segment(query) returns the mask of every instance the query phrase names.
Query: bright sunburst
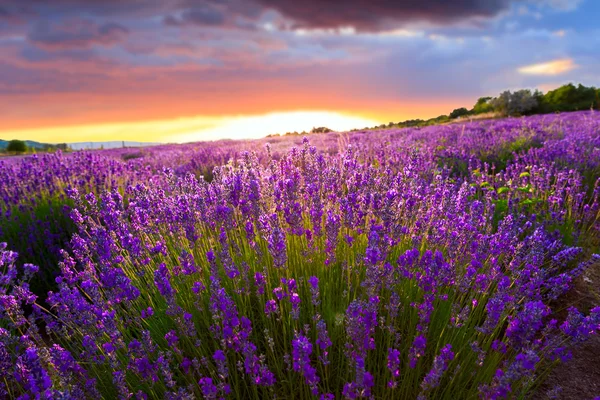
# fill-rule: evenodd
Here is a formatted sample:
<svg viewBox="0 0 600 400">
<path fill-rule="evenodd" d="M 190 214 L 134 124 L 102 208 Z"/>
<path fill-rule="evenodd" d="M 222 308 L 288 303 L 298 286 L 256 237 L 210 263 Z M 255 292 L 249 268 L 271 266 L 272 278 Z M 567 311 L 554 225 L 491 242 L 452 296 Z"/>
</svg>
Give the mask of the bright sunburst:
<svg viewBox="0 0 600 400">
<path fill-rule="evenodd" d="M 353 116 L 338 112 L 320 111 L 292 111 L 246 116 L 223 116 L 216 117 L 202 116 L 165 120 L 71 126 L 9 131 L 3 136 L 10 138 L 36 140 L 48 143 L 102 141 L 118 140 L 149 142 L 178 142 L 210 141 L 227 138 L 236 139 L 259 138 L 270 134 L 297 131 L 309 131 L 314 127 L 324 126 L 337 131 L 342 131 L 369 126 L 378 125 L 377 121 L 357 116 Z"/>
<path fill-rule="evenodd" d="M 357 116 L 352 116 L 337 112 L 319 111 L 295 111 L 291 112 L 279 112 L 253 116 L 240 116 L 228 118 L 223 118 L 223 123 L 211 128 L 198 130 L 177 136 L 176 142 L 187 142 L 205 140 L 216 140 L 224 138 L 240 139 L 247 138 L 259 138 L 270 134 L 309 131 L 315 127 L 326 127 L 338 131 L 345 131 L 355 128 L 378 125 L 377 121 Z"/>
</svg>

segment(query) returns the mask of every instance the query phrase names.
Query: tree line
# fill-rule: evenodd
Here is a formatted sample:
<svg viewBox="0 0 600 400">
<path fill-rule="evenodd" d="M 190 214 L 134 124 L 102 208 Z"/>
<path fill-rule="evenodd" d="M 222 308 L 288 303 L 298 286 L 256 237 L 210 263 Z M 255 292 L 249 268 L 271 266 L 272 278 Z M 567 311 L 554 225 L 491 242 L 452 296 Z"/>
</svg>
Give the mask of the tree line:
<svg viewBox="0 0 600 400">
<path fill-rule="evenodd" d="M 485 114 L 491 114 L 504 117 L 509 116 L 518 116 L 559 112 L 565 112 L 594 109 L 600 110 L 600 89 L 593 87 L 587 87 L 581 84 L 575 85 L 570 83 L 545 93 L 538 90 L 523 89 L 515 91 L 505 90 L 496 97 L 480 97 L 471 109 L 464 107 L 455 109 L 447 115 L 443 115 L 425 120 L 421 119 L 408 120 L 396 123 L 392 122 L 373 127 L 353 130 L 382 129 L 400 127 L 420 127 L 450 122 L 459 118 L 465 118 Z"/>
<path fill-rule="evenodd" d="M 7 153 L 24 153 L 36 151 L 48 152 L 52 151 L 61 150 L 68 150 L 69 148 L 66 143 L 57 144 L 37 143 L 31 146 L 28 146 L 26 141 L 16 139 L 6 142 L 6 146 L 4 150 L 0 149 L 0 152 L 3 151 Z"/>
</svg>

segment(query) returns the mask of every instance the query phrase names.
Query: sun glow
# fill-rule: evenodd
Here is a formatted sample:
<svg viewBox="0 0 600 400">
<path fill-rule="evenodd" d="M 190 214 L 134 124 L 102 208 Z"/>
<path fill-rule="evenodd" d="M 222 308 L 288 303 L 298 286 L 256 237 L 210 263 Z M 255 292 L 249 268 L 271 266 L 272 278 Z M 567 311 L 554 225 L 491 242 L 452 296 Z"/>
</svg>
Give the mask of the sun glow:
<svg viewBox="0 0 600 400">
<path fill-rule="evenodd" d="M 291 112 L 278 112 L 255 116 L 242 116 L 226 118 L 223 124 L 210 128 L 187 133 L 179 136 L 177 142 L 186 142 L 202 140 L 213 140 L 225 138 L 237 139 L 256 138 L 264 137 L 268 134 L 284 134 L 288 132 L 295 132 L 309 131 L 313 128 L 324 126 L 337 131 L 345 131 L 355 128 L 378 125 L 378 121 L 336 112 L 320 111 L 293 111 Z"/>
<path fill-rule="evenodd" d="M 2 135 L 4 139 L 27 139 L 49 143 L 107 141 L 128 141 L 176 143 L 225 139 L 247 139 L 264 137 L 269 134 L 309 131 L 314 127 L 324 126 L 337 131 L 344 131 L 356 128 L 379 125 L 377 121 L 356 115 L 327 111 L 291 111 L 289 112 L 278 112 L 258 115 L 218 116 L 202 116 L 152 121 L 98 124 L 5 131 Z"/>
</svg>

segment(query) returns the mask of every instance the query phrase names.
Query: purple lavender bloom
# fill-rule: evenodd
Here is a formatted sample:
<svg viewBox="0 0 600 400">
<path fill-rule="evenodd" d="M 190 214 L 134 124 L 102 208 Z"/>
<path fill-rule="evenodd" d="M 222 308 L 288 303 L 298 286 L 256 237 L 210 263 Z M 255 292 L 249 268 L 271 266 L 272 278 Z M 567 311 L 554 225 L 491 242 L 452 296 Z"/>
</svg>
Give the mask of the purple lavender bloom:
<svg viewBox="0 0 600 400">
<path fill-rule="evenodd" d="M 190 275 L 198 271 L 198 267 L 195 265 L 195 261 L 193 257 L 189 252 L 183 251 L 179 257 L 180 267 L 184 275 Z"/>
<path fill-rule="evenodd" d="M 531 301 L 524 304 L 523 308 L 514 318 L 513 316 L 509 317 L 509 324 L 506 331 L 506 335 L 511 341 L 513 345 L 518 348 L 524 344 L 532 340 L 534 336 L 543 326 L 543 318 L 550 314 L 550 308 L 540 301 Z"/>
<path fill-rule="evenodd" d="M 174 296 L 174 291 L 169 281 L 170 277 L 170 273 L 166 267 L 165 263 L 161 263 L 157 269 L 154 274 L 154 282 L 158 289 L 160 294 L 166 298 L 170 298 Z"/>
<path fill-rule="evenodd" d="M 147 307 L 146 309 L 142 309 L 141 314 L 141 318 L 144 319 L 151 317 L 154 313 L 154 311 L 152 307 Z"/>
<path fill-rule="evenodd" d="M 287 296 L 287 295 L 282 287 L 277 287 L 273 289 L 273 293 L 276 297 L 278 301 L 280 301 Z"/>
<path fill-rule="evenodd" d="M 289 292 L 291 293 L 296 291 L 297 289 L 296 279 L 291 279 L 281 278 L 281 280 L 282 284 L 287 286 Z"/>
<path fill-rule="evenodd" d="M 400 351 L 396 349 L 390 348 L 388 350 L 387 367 L 390 371 L 392 375 L 392 379 L 388 383 L 389 388 L 395 388 L 397 384 L 397 380 L 400 375 Z"/>
<path fill-rule="evenodd" d="M 332 342 L 327 331 L 327 327 L 325 322 L 321 319 L 316 323 L 317 333 L 317 338 L 316 343 L 320 350 L 321 350 L 322 354 L 319 358 L 324 365 L 329 365 L 328 354 L 328 348 L 332 346 Z"/>
<path fill-rule="evenodd" d="M 311 393 L 316 396 L 318 393 L 318 388 L 317 386 L 320 380 L 316 373 L 316 369 L 310 365 L 310 356 L 312 352 L 312 345 L 307 337 L 298 333 L 292 341 L 292 360 L 293 370 L 300 373 L 304 377 L 307 384 L 311 389 Z"/>
<path fill-rule="evenodd" d="M 165 336 L 165 338 L 170 348 L 171 347 L 175 347 L 177 344 L 179 339 L 177 336 L 175 331 L 174 330 L 170 330 Z"/>
<path fill-rule="evenodd" d="M 292 293 L 290 296 L 290 302 L 292 306 L 292 310 L 291 312 L 292 318 L 296 320 L 299 318 L 300 306 L 301 301 L 300 296 L 296 293 Z"/>
<path fill-rule="evenodd" d="M 284 232 L 279 225 L 278 220 L 277 214 L 273 214 L 271 217 L 272 225 L 271 230 L 268 237 L 268 246 L 271 254 L 273 258 L 273 264 L 275 268 L 282 268 L 286 266 L 287 260 L 287 249 L 285 233 Z"/>
<path fill-rule="evenodd" d="M 272 313 L 276 313 L 278 309 L 277 302 L 274 300 L 268 300 L 265 305 L 265 313 L 266 315 L 270 315 Z"/>
<path fill-rule="evenodd" d="M 225 353 L 221 350 L 216 350 L 213 356 L 213 358 L 215 361 L 217 365 L 217 370 L 221 378 L 221 379 L 225 379 L 229 376 L 229 371 L 227 365 L 227 359 Z"/>
<path fill-rule="evenodd" d="M 310 287 L 312 304 L 317 307 L 320 303 L 319 298 L 319 279 L 314 276 L 310 276 L 308 280 Z"/>
<path fill-rule="evenodd" d="M 373 335 L 378 324 L 377 319 L 377 304 L 374 302 L 367 303 L 359 300 L 351 302 L 346 312 L 346 317 L 347 323 L 346 328 L 347 334 L 350 340 L 350 344 L 358 354 L 365 354 L 367 350 L 371 350 L 375 348 L 375 343 Z"/>
<path fill-rule="evenodd" d="M 266 282 L 265 278 L 263 274 L 259 272 L 256 272 L 254 276 L 255 283 L 257 288 L 257 293 L 260 295 L 264 294 L 265 287 L 264 289 L 264 287 Z"/>
<path fill-rule="evenodd" d="M 560 330 L 566 335 L 576 342 L 582 342 L 588 339 L 591 335 L 600 330 L 600 307 L 596 307 L 591 310 L 589 315 L 585 316 L 578 311 L 575 307 L 570 307 L 568 315 L 565 321 L 560 326 Z"/>
<path fill-rule="evenodd" d="M 363 357 L 357 357 L 355 361 L 356 368 L 355 379 L 353 382 L 344 384 L 343 390 L 342 394 L 347 398 L 352 399 L 362 397 L 371 398 L 371 390 L 374 385 L 374 379 L 371 373 L 365 370 L 364 359 Z"/>
<path fill-rule="evenodd" d="M 432 389 L 438 386 L 441 378 L 443 374 L 446 370 L 448 366 L 449 362 L 453 360 L 455 355 L 452 351 L 452 347 L 449 343 L 442 348 L 439 355 L 435 357 L 432 368 L 426 376 L 421 384 L 422 391 L 427 391 Z"/>
<path fill-rule="evenodd" d="M 410 362 L 409 364 L 410 368 L 415 368 L 417 363 L 418 359 L 423 356 L 426 346 L 427 340 L 422 334 L 414 338 L 413 344 L 410 350 Z"/>
<path fill-rule="evenodd" d="M 202 394 L 206 400 L 216 400 L 218 397 L 219 391 L 216 385 L 213 384 L 212 378 L 208 377 L 204 377 L 199 380 L 199 384 L 201 389 Z"/>
<path fill-rule="evenodd" d="M 327 258 L 325 263 L 328 265 L 335 261 L 335 252 L 337 247 L 338 241 L 338 237 L 341 226 L 341 220 L 338 214 L 334 214 L 331 210 L 327 210 L 327 214 L 325 227 L 326 235 L 326 250 Z"/>
<path fill-rule="evenodd" d="M 119 399 L 129 399 L 132 395 L 126 381 L 124 372 L 119 370 L 113 372 L 113 382 L 117 388 L 119 395 Z"/>
<path fill-rule="evenodd" d="M 205 290 L 206 287 L 205 286 L 202 282 L 196 281 L 198 282 L 194 282 L 192 286 L 192 291 L 196 294 L 198 295 L 201 291 Z"/>
<path fill-rule="evenodd" d="M 39 356 L 38 351 L 35 347 L 30 347 L 25 350 L 24 354 L 18 357 L 15 370 L 15 377 L 18 382 L 23 385 L 27 392 L 38 398 L 52 398 L 51 392 L 52 382 L 50 376 L 46 370 L 42 365 L 41 360 Z"/>
</svg>

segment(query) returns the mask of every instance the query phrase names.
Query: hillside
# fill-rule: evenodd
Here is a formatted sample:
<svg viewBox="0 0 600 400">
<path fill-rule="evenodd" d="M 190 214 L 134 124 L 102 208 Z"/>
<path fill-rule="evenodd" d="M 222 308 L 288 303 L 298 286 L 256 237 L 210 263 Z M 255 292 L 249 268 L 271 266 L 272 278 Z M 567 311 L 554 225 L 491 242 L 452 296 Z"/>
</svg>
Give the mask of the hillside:
<svg viewBox="0 0 600 400">
<path fill-rule="evenodd" d="M 33 149 L 37 149 L 41 150 L 54 147 L 55 145 L 46 143 L 36 142 L 38 141 L 25 140 L 25 142 L 28 148 Z M 0 149 L 4 150 L 8 147 L 9 140 L 6 140 L 0 139 Z"/>
<path fill-rule="evenodd" d="M 112 149 L 126 147 L 139 147 L 156 146 L 162 143 L 148 142 L 122 141 L 106 141 L 104 142 L 82 142 L 68 143 L 69 147 L 74 150 L 93 149 Z"/>
<path fill-rule="evenodd" d="M 159 145 L 160 143 L 125 141 L 108 141 L 104 142 L 83 142 L 67 143 L 66 146 L 74 150 L 103 149 L 112 149 L 126 147 L 143 147 Z M 46 143 L 29 140 L 25 140 L 28 149 L 43 150 L 53 149 L 62 146 L 57 144 Z M 0 139 L 0 150 L 5 150 L 7 147 L 10 140 Z M 61 145 L 65 146 L 65 143 Z"/>
</svg>

